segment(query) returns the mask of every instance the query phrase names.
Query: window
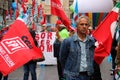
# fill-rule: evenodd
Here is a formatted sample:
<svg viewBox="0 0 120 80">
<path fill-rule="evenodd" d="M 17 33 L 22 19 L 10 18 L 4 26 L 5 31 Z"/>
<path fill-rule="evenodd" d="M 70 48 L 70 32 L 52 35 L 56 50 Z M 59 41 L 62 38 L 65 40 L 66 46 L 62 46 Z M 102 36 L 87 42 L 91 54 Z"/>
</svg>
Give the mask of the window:
<svg viewBox="0 0 120 80">
<path fill-rule="evenodd" d="M 47 15 L 46 17 L 47 23 L 50 23 L 50 19 L 51 15 Z"/>
</svg>

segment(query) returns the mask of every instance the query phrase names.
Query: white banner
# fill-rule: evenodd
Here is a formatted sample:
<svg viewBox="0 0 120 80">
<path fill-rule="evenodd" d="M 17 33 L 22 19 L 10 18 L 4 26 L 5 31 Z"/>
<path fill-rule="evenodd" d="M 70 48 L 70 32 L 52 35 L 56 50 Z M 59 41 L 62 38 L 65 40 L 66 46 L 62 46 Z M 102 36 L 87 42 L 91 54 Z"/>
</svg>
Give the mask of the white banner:
<svg viewBox="0 0 120 80">
<path fill-rule="evenodd" d="M 52 65 L 57 64 L 56 59 L 53 55 L 53 44 L 55 40 L 56 36 L 56 33 L 54 32 L 40 32 L 42 33 L 38 33 L 37 36 L 39 46 L 43 53 L 45 57 L 45 61 L 37 63 L 39 64 Z"/>
<path fill-rule="evenodd" d="M 113 0 L 78 0 L 78 8 L 80 13 L 86 13 L 90 12 L 88 13 L 93 12 L 91 13 L 95 12 L 93 13 L 100 12 L 109 12 L 113 7 Z M 74 4 L 75 6 L 75 4 L 77 0 L 74 0 L 73 6 Z"/>
</svg>

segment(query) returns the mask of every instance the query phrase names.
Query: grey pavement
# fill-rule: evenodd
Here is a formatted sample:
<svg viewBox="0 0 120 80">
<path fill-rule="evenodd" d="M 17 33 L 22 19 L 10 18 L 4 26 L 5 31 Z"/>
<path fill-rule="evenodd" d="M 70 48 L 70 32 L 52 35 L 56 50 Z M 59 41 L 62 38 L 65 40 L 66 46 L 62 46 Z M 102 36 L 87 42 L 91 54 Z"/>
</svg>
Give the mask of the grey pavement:
<svg viewBox="0 0 120 80">
<path fill-rule="evenodd" d="M 47 66 L 41 65 L 41 67 L 38 63 L 37 67 L 37 71 L 36 69 L 37 73 L 37 79 L 40 80 L 58 80 L 57 66 L 55 65 L 51 65 Z M 102 79 L 105 80 L 113 80 L 113 76 L 111 74 L 110 76 L 111 63 L 109 63 L 108 64 L 107 59 L 106 57 L 101 65 L 100 64 Z M 20 67 L 20 68 L 16 70 L 9 74 L 9 79 L 7 80 L 23 80 L 23 67 Z M 31 80 L 31 76 L 29 76 L 29 80 Z"/>
<path fill-rule="evenodd" d="M 102 78 L 104 80 L 113 80 L 113 75 L 110 75 L 111 71 L 110 70 L 112 67 L 111 63 L 108 63 L 107 58 L 107 56 L 100 65 L 101 72 Z"/>
<path fill-rule="evenodd" d="M 42 65 L 37 65 L 37 70 L 36 68 L 37 76 L 37 80 L 58 80 L 58 77 L 56 65 L 50 65 L 46 66 Z M 9 75 L 8 80 L 23 80 L 23 67 L 21 67 L 11 73 Z M 31 75 L 30 73 L 29 80 L 31 80 Z"/>
</svg>

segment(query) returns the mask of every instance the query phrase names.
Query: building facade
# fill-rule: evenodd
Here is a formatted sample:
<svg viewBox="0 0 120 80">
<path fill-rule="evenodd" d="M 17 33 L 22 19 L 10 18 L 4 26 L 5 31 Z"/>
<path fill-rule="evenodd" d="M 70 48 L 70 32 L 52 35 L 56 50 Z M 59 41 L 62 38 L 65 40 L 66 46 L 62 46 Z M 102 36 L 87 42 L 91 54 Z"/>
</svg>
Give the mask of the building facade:
<svg viewBox="0 0 120 80">
<path fill-rule="evenodd" d="M 55 24 L 55 23 L 58 18 L 57 16 L 51 14 L 51 6 L 50 8 L 51 4 L 50 6 L 50 0 L 35 0 L 39 3 L 37 4 L 42 4 L 43 9 L 44 7 L 44 12 L 46 15 L 47 23 Z M 68 18 L 70 18 L 70 14 L 71 14 L 69 10 L 69 6 L 71 5 L 73 0 L 60 0 L 62 5 L 63 5 L 63 8 L 65 13 Z M 32 4 L 32 0 L 29 0 L 28 4 Z"/>
<path fill-rule="evenodd" d="M 51 4 L 50 6 L 50 0 L 42 0 L 41 2 L 43 6 L 44 10 L 44 12 L 47 16 L 46 19 L 47 17 L 47 22 L 50 23 L 55 24 L 55 23 L 58 18 L 57 16 L 51 14 L 51 6 L 50 8 Z M 70 17 L 69 4 L 69 0 L 60 0 L 62 5 L 63 5 L 63 10 L 64 8 L 65 13 L 69 19 Z"/>
</svg>

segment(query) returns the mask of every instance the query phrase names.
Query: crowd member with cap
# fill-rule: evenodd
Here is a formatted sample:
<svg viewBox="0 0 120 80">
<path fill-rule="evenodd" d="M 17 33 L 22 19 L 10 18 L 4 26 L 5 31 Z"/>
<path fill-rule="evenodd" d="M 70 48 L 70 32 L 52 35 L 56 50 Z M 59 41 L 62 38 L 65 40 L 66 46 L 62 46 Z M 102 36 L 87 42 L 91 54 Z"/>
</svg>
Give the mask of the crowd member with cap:
<svg viewBox="0 0 120 80">
<path fill-rule="evenodd" d="M 60 41 L 64 40 L 64 39 L 69 37 L 69 33 L 65 26 L 62 24 L 61 20 L 58 20 L 56 23 L 56 27 L 58 31 L 57 32 L 57 37 Z"/>
<path fill-rule="evenodd" d="M 31 80 L 37 80 L 37 75 L 36 70 L 37 62 L 35 60 L 31 60 L 25 64 L 24 65 L 23 67 L 24 71 L 23 80 L 28 80 L 29 76 L 29 71 L 31 74 Z M 29 31 L 34 41 L 34 43 L 37 47 L 38 45 L 38 44 L 35 38 L 36 35 L 35 30 L 34 30 L 30 28 Z"/>
<path fill-rule="evenodd" d="M 71 29 L 69 31 L 69 36 L 72 36 L 76 31 L 76 29 L 75 28 L 71 26 Z"/>
<path fill-rule="evenodd" d="M 57 20 L 56 25 L 56 30 L 57 28 L 56 33 L 56 37 L 57 37 L 54 43 L 54 57 L 58 58 L 57 59 L 57 68 L 58 72 L 59 80 L 65 80 L 64 77 L 63 72 L 63 68 L 62 70 L 61 64 L 59 60 L 59 51 L 61 43 L 64 39 L 69 37 L 69 33 L 65 26 L 62 24 L 61 20 Z"/>
<path fill-rule="evenodd" d="M 100 65 L 97 63 L 96 62 L 94 59 L 94 72 L 92 76 L 91 75 L 91 80 L 102 80 L 100 68 Z M 92 36 L 92 34 L 94 31 L 93 27 L 91 26 L 89 26 L 88 29 L 88 35 Z"/>
</svg>

